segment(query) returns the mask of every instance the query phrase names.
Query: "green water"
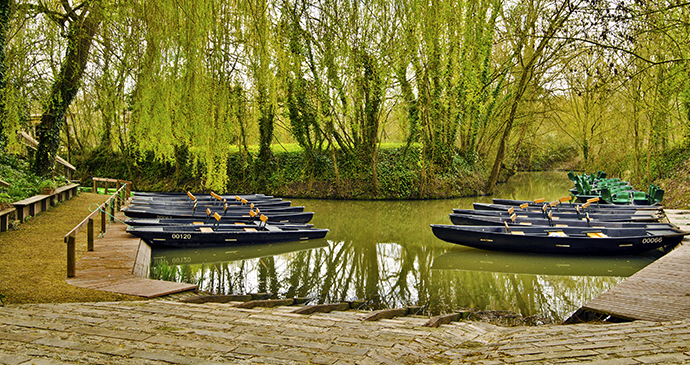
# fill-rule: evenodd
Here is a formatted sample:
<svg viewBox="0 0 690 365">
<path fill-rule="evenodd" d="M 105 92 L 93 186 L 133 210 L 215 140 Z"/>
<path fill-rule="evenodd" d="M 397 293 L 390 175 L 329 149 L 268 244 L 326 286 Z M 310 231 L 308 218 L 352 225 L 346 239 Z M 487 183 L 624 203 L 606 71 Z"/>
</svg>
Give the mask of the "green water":
<svg viewBox="0 0 690 365">
<path fill-rule="evenodd" d="M 337 302 L 349 300 L 367 300 L 365 308 L 377 309 L 407 306 L 423 306 L 423 313 L 429 315 L 443 314 L 466 308 L 486 310 L 509 310 L 526 316 L 537 315 L 556 321 L 564 320 L 585 303 L 650 263 L 658 256 L 652 255 L 615 258 L 542 256 L 484 251 L 447 243 L 436 238 L 429 227 L 432 223 L 451 224 L 448 215 L 455 208 L 471 208 L 473 202 L 490 202 L 492 197 L 474 197 L 460 199 L 424 201 L 345 201 L 292 199 L 293 205 L 302 205 L 316 213 L 311 223 L 331 230 L 324 240 L 258 246 L 184 250 L 153 250 L 153 268 L 163 272 L 173 280 L 199 284 L 201 290 L 223 294 L 276 293 L 282 296 L 310 298 L 312 304 Z M 564 172 L 518 173 L 500 187 L 495 197 L 519 199 L 545 198 L 551 201 L 565 195 L 572 185 Z"/>
</svg>

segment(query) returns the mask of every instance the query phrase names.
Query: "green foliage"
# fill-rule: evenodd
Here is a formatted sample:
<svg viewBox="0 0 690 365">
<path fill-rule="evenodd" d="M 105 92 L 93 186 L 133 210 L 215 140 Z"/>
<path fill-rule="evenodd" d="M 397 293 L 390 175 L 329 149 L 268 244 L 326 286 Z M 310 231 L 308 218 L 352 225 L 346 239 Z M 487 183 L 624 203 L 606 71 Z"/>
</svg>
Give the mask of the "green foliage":
<svg viewBox="0 0 690 365">
<path fill-rule="evenodd" d="M 42 179 L 31 172 L 29 165 L 26 161 L 9 154 L 0 154 L 0 178 L 11 185 L 8 187 L 0 187 L 0 193 L 4 194 L 6 199 L 12 202 L 21 200 L 32 196 L 38 194 Z"/>
<path fill-rule="evenodd" d="M 228 174 L 228 184 L 221 189 L 212 188 L 204 184 L 206 180 L 200 172 L 207 170 L 203 165 L 192 168 L 189 164 L 191 159 L 178 158 L 178 164 L 157 160 L 152 154 L 135 166 L 131 166 L 128 159 L 121 158 L 117 155 L 94 151 L 78 168 L 86 182 L 91 176 L 113 176 L 108 174 L 118 171 L 123 173 L 117 177 L 133 181 L 135 190 L 150 191 L 213 191 L 221 193 L 263 193 L 271 195 L 319 198 L 382 199 L 408 199 L 450 197 L 477 193 L 484 173 L 482 163 L 477 154 L 455 155 L 450 172 L 440 173 L 425 170 L 420 147 L 414 145 L 409 148 L 398 145 L 380 149 L 377 156 L 377 169 L 379 173 L 379 190 L 374 192 L 371 188 L 372 170 L 367 168 L 368 164 L 351 155 L 337 152 L 336 156 L 340 177 L 340 186 L 336 186 L 335 167 L 331 154 L 325 152 L 311 155 L 302 150 L 275 153 L 270 167 L 260 175 L 255 172 L 264 165 L 257 157 L 257 151 L 245 155 L 239 152 L 231 153 L 226 163 Z"/>
<path fill-rule="evenodd" d="M 562 141 L 556 138 L 554 134 L 543 135 L 538 141 L 530 141 L 530 143 L 521 142 L 520 147 L 517 151 L 514 164 L 517 169 L 527 171 L 538 171 L 562 168 L 562 165 L 574 160 L 580 154 L 577 148 L 571 141 Z"/>
</svg>

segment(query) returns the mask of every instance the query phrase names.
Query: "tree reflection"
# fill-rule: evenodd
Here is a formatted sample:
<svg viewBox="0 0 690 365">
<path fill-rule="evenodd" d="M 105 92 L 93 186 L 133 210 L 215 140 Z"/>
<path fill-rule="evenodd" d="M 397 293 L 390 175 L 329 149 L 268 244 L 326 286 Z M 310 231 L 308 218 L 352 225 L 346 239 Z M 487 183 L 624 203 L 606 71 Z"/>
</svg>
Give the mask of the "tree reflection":
<svg viewBox="0 0 690 365">
<path fill-rule="evenodd" d="M 199 257 L 181 252 L 166 253 L 160 260 L 177 261 L 182 269 L 176 280 L 199 284 L 200 290 L 223 294 L 270 293 L 288 297 L 308 298 L 311 304 L 361 300 L 371 309 L 411 306 L 422 306 L 428 315 L 450 313 L 465 308 L 485 310 L 508 310 L 527 316 L 538 314 L 556 321 L 563 320 L 585 303 L 653 260 L 571 259 L 567 262 L 552 258 L 506 256 L 485 251 L 471 252 L 434 238 L 429 225 L 433 223 L 450 223 L 448 215 L 455 207 L 465 208 L 481 198 L 431 201 L 332 201 L 324 200 L 292 201 L 297 205 L 304 205 L 315 212 L 313 223 L 318 227 L 330 228 L 326 240 L 314 243 L 303 242 L 251 247 L 233 247 L 207 251 L 195 250 Z M 557 178 L 549 177 L 546 192 L 555 196 L 539 196 L 556 200 L 559 191 L 566 191 L 570 184 L 563 173 L 564 181 L 559 187 Z M 538 195 L 539 184 L 520 181 L 531 194 Z M 516 199 L 525 198 L 511 192 Z"/>
</svg>

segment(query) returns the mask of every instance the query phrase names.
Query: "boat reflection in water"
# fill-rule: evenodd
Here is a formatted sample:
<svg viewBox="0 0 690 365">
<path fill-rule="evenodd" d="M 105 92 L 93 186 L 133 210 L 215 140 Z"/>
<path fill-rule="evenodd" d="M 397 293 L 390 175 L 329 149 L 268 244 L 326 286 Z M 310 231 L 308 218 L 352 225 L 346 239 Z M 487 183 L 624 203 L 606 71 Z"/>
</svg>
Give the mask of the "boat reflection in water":
<svg viewBox="0 0 690 365">
<path fill-rule="evenodd" d="M 490 203 L 491 197 L 474 197 L 462 199 L 414 201 L 293 200 L 293 204 L 308 206 L 314 213 L 313 225 L 330 229 L 327 239 L 270 245 L 171 250 L 152 249 L 152 270 L 165 263 L 173 273 L 170 279 L 199 285 L 200 290 L 221 294 L 274 293 L 286 297 L 313 298 L 313 304 L 332 303 L 350 300 L 366 300 L 368 309 L 400 308 L 406 306 L 423 306 L 425 315 L 437 315 L 455 312 L 463 308 L 516 312 L 525 316 L 538 315 L 556 322 L 567 318 L 580 307 L 653 261 L 657 257 L 646 254 L 639 256 L 598 258 L 573 256 L 569 257 L 512 254 L 479 250 L 448 243 L 434 237 L 429 224 L 450 223 L 449 214 L 453 208 L 471 208 L 473 202 L 483 199 Z M 503 188 L 508 190 L 500 196 L 513 199 L 541 197 L 555 200 L 572 185 L 563 172 L 516 174 Z"/>
<path fill-rule="evenodd" d="M 252 245 L 201 248 L 193 249 L 181 249 L 173 248 L 169 249 L 161 248 L 155 248 L 152 252 L 152 266 L 164 264 L 171 265 L 183 265 L 216 264 L 274 256 L 311 249 L 320 248 L 328 246 L 328 241 L 325 239 L 309 240 L 283 243 Z"/>
<path fill-rule="evenodd" d="M 446 253 L 435 258 L 431 269 L 442 270 L 453 270 L 480 271 L 500 273 L 545 275 L 582 276 L 605 276 L 628 277 L 650 264 L 663 255 L 661 250 L 650 251 L 644 255 L 610 257 L 559 255 L 542 255 L 522 253 L 494 252 L 466 247 L 455 247 Z"/>
</svg>

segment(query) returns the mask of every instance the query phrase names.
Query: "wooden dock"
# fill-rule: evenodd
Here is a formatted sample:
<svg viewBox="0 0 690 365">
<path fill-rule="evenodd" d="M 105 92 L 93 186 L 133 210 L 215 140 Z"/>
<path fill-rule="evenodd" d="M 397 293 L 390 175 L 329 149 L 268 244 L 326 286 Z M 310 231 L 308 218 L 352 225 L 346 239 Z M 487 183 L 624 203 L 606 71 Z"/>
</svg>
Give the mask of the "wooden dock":
<svg viewBox="0 0 690 365">
<path fill-rule="evenodd" d="M 150 298 L 196 289 L 196 285 L 157 280 L 146 279 L 146 270 L 142 270 L 146 267 L 151 254 L 147 252 L 148 246 L 144 245 L 140 246 L 140 239 L 127 233 L 125 224 L 112 222 L 105 235 L 95 239 L 93 251 L 86 251 L 76 264 L 75 277 L 67 278 L 66 282 L 74 286 Z M 122 213 L 117 213 L 116 218 L 123 221 L 126 217 Z M 148 254 L 149 257 L 141 257 Z"/>
<path fill-rule="evenodd" d="M 622 321 L 633 320 L 668 321 L 686 319 L 690 318 L 690 237 L 685 237 L 683 243 L 667 254 L 588 303 L 569 318 L 565 323 L 573 323 L 594 320 Z M 690 231 L 690 210 L 666 210 L 668 221 L 678 226 L 685 231 Z"/>
</svg>

